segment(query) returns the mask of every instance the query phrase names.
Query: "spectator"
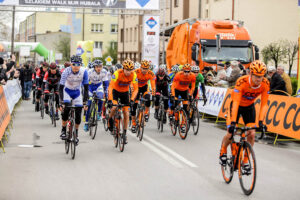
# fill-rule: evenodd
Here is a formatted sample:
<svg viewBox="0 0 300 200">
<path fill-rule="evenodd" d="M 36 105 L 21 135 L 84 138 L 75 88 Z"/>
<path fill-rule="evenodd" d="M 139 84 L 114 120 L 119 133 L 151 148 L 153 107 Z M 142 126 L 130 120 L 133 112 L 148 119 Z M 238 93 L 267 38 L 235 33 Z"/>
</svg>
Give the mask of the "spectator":
<svg viewBox="0 0 300 200">
<path fill-rule="evenodd" d="M 276 72 L 276 68 L 273 66 L 269 66 L 268 69 L 268 74 L 270 81 L 270 90 L 271 94 L 284 95 L 286 95 L 286 88 L 285 83 L 282 77 Z"/>
<path fill-rule="evenodd" d="M 202 69 L 202 74 L 205 80 L 205 84 L 209 83 L 208 82 L 208 80 L 210 80 L 214 78 L 214 75 L 212 71 L 213 69 L 210 67 L 206 67 L 208 66 L 204 67 L 203 71 Z"/>
<path fill-rule="evenodd" d="M 24 67 L 22 74 L 24 85 L 23 84 L 24 90 L 24 98 L 25 100 L 29 100 L 30 93 L 32 86 L 32 77 L 33 71 L 31 67 L 30 68 L 29 64 L 25 64 Z"/>
<path fill-rule="evenodd" d="M 226 76 L 229 77 L 230 77 L 232 70 L 233 70 L 231 66 L 231 62 L 227 61 L 225 64 L 226 68 Z"/>
<path fill-rule="evenodd" d="M 230 75 L 228 77 L 228 73 L 226 76 L 221 76 L 220 79 L 228 82 L 228 86 L 230 87 L 235 86 L 236 81 L 240 76 L 241 71 L 239 67 L 239 62 L 237 61 L 231 61 L 230 66 L 232 70 L 231 71 Z"/>
<path fill-rule="evenodd" d="M 288 94 L 292 95 L 292 87 L 291 80 L 289 76 L 289 75 L 284 72 L 284 67 L 280 65 L 277 68 L 277 72 L 283 79 L 285 83 L 286 89 Z"/>
<path fill-rule="evenodd" d="M 228 87 L 228 82 L 223 80 L 221 80 L 221 76 L 222 77 L 226 76 L 226 72 L 224 68 L 224 64 L 218 64 L 217 68 L 218 72 L 217 70 L 217 76 L 209 81 L 215 85 L 215 86 Z"/>
</svg>

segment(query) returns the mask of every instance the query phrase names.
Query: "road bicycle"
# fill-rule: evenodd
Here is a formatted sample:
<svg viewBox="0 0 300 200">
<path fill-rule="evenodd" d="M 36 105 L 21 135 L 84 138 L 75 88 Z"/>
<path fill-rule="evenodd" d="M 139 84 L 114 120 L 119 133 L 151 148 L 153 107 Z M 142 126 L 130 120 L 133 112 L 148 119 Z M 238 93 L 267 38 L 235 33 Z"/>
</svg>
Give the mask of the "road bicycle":
<svg viewBox="0 0 300 200">
<path fill-rule="evenodd" d="M 193 134 L 196 136 L 199 130 L 200 120 L 200 115 L 198 107 L 198 102 L 204 99 L 195 98 L 190 101 L 189 110 L 189 130 L 192 126 Z M 205 103 L 205 101 L 203 105 L 204 107 Z"/>
<path fill-rule="evenodd" d="M 227 158 L 226 165 L 221 165 L 222 176 L 223 176 L 225 182 L 228 184 L 232 181 L 234 171 L 238 171 L 240 185 L 245 195 L 250 195 L 254 190 L 256 181 L 257 167 L 255 155 L 254 151 L 250 143 L 246 141 L 248 134 L 246 134 L 247 131 L 253 129 L 257 131 L 261 131 L 263 136 L 267 128 L 262 129 L 255 127 L 243 127 L 239 128 L 237 127 L 231 137 L 231 141 L 230 145 L 230 151 L 227 151 Z M 236 142 L 234 137 L 240 137 L 240 140 Z M 244 167 L 248 165 L 246 170 Z"/>
<path fill-rule="evenodd" d="M 52 123 L 55 128 L 56 126 L 56 117 L 55 113 L 56 114 L 55 98 L 55 94 L 52 89 L 51 93 L 47 94 L 49 95 L 49 101 L 50 115 L 51 123 Z"/>
<path fill-rule="evenodd" d="M 175 136 L 177 132 L 177 128 L 178 130 L 178 132 L 181 139 L 186 139 L 189 127 L 187 114 L 186 113 L 183 108 L 182 103 L 183 101 L 187 101 L 189 100 L 182 99 L 178 99 L 175 101 L 178 101 L 178 105 L 175 108 L 173 114 L 170 119 L 171 133 Z"/>
<path fill-rule="evenodd" d="M 93 140 L 94 138 L 95 140 L 96 132 L 97 134 L 98 121 L 97 117 L 98 113 L 98 107 L 100 99 L 98 97 L 96 93 L 96 91 L 94 91 L 93 94 L 91 104 L 89 115 L 88 125 L 89 129 L 89 134 Z"/>
<path fill-rule="evenodd" d="M 164 100 L 169 100 L 169 97 L 161 95 L 160 93 L 159 96 L 160 94 L 159 99 L 159 105 L 158 109 L 157 122 L 157 127 L 159 131 L 160 129 L 160 132 L 163 132 L 163 125 L 164 127 L 163 119 L 166 114 L 165 112 L 164 105 Z"/>
</svg>

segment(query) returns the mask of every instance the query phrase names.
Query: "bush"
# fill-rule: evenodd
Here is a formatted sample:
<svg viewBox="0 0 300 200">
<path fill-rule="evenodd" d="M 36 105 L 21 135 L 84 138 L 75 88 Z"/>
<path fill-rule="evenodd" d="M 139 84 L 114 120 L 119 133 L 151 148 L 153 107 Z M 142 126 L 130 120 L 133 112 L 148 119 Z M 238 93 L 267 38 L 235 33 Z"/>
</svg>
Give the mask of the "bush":
<svg viewBox="0 0 300 200">
<path fill-rule="evenodd" d="M 292 88 L 293 90 L 292 94 L 295 95 L 297 90 L 298 84 L 297 86 L 298 82 L 298 81 L 296 77 L 291 77 Z"/>
</svg>

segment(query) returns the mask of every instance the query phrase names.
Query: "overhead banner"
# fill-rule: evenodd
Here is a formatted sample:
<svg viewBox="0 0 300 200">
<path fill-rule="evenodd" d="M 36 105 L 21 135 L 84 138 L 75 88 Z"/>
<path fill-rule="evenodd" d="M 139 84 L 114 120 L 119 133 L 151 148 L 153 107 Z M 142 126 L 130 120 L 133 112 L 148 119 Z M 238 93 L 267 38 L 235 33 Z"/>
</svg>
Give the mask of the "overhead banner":
<svg viewBox="0 0 300 200">
<path fill-rule="evenodd" d="M 129 9 L 136 9 L 153 10 L 159 10 L 159 0 L 126 0 L 126 8 Z"/>
<path fill-rule="evenodd" d="M 91 8 L 102 9 L 109 8 L 124 9 L 147 10 L 159 10 L 159 0 L 0 0 L 0 7 L 1 5 L 8 6 L 19 6 L 17 5 L 24 6 L 37 6 L 52 7 L 85 8 Z"/>
<path fill-rule="evenodd" d="M 143 22 L 143 47 L 142 58 L 148 60 L 150 60 L 153 65 L 158 66 L 159 64 L 159 33 L 160 27 L 159 16 L 148 15 L 144 15 Z"/>
<path fill-rule="evenodd" d="M 19 0 L 19 4 L 29 6 L 27 5 L 38 6 L 47 6 L 66 7 L 87 7 L 100 9 L 103 8 L 125 8 L 126 1 L 116 0 L 69 0 Z"/>
</svg>

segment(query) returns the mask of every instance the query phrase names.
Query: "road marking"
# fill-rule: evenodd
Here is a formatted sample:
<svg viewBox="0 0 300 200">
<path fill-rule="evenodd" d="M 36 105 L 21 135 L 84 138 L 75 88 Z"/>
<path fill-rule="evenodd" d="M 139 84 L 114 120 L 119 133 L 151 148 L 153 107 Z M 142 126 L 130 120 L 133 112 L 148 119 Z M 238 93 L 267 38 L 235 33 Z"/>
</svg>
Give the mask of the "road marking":
<svg viewBox="0 0 300 200">
<path fill-rule="evenodd" d="M 157 154 L 162 158 L 171 164 L 178 168 L 183 168 L 183 165 L 170 156 L 159 149 L 155 146 L 146 141 L 142 140 L 141 143 Z M 130 134 L 126 134 L 129 135 L 132 137 L 137 138 L 136 135 Z"/>
<path fill-rule="evenodd" d="M 182 162 L 189 166 L 194 168 L 198 168 L 198 166 L 192 162 L 188 160 L 171 149 L 160 143 L 146 135 L 144 135 L 144 138 L 149 141 L 151 142 L 162 149 L 170 154 Z"/>
</svg>

